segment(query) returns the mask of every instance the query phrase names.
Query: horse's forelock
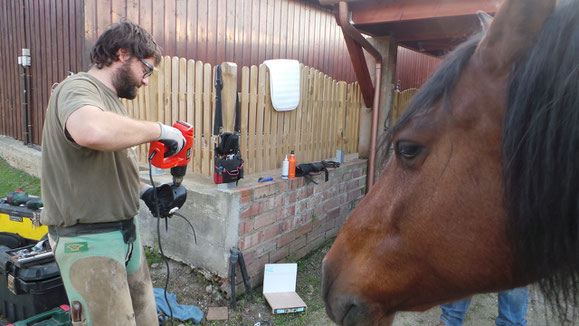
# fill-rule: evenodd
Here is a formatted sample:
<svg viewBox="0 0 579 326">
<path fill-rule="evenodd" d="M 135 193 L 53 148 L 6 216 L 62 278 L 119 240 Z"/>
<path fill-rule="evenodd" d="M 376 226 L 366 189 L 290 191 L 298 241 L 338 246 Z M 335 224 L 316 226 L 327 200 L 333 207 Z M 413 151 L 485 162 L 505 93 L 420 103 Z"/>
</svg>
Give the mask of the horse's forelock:
<svg viewBox="0 0 579 326">
<path fill-rule="evenodd" d="M 426 113 L 435 107 L 438 102 L 443 101 L 448 102 L 464 68 L 469 61 L 475 51 L 478 44 L 484 34 L 478 33 L 449 53 L 440 67 L 433 75 L 420 89 L 405 112 L 393 127 L 391 133 L 395 134 L 398 130 L 406 125 L 412 117 L 419 113 Z"/>
<path fill-rule="evenodd" d="M 511 81 L 508 87 L 508 105 L 503 126 L 504 181 L 508 232 L 514 248 L 521 278 L 545 278 L 538 284 L 553 306 L 559 309 L 559 315 L 563 320 L 579 303 L 579 168 L 579 34 L 579 1 L 563 2 L 547 21 L 536 44 L 525 61 L 517 65 L 511 75 Z"/>
</svg>

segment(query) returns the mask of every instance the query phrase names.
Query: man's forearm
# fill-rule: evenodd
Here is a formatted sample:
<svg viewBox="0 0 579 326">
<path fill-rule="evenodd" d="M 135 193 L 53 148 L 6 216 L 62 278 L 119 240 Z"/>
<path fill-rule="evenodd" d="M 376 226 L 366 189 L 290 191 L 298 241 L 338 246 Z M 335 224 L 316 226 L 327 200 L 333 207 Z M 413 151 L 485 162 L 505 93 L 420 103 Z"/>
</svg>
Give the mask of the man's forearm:
<svg viewBox="0 0 579 326">
<path fill-rule="evenodd" d="M 156 140 L 160 134 L 160 126 L 155 122 L 141 120 L 137 120 L 114 113 L 103 111 L 97 108 L 87 107 L 78 110 L 70 116 L 66 123 L 67 129 L 75 142 L 82 146 L 97 150 L 106 151 L 115 151 L 124 149 Z"/>
</svg>

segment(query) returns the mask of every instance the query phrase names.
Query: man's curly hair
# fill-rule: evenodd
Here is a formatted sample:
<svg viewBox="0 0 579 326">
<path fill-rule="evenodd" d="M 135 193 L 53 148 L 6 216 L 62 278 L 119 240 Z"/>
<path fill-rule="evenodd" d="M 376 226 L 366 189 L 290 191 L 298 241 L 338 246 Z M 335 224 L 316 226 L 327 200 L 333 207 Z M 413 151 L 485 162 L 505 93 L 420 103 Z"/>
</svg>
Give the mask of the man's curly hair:
<svg viewBox="0 0 579 326">
<path fill-rule="evenodd" d="M 161 58 L 161 48 L 156 42 L 151 34 L 135 23 L 128 21 L 123 21 L 110 25 L 98 39 L 92 49 L 90 55 L 91 63 L 100 69 L 110 65 L 118 59 L 117 51 L 120 49 L 126 49 L 131 55 L 141 59 L 154 58 L 155 65 L 159 65 Z"/>
</svg>

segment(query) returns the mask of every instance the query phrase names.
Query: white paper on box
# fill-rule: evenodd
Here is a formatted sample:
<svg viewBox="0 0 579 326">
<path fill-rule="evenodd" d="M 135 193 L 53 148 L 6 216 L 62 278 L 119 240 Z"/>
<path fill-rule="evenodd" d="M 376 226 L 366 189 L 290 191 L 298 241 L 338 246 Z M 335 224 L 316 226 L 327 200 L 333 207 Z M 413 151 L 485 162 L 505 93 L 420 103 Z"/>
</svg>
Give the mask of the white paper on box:
<svg viewBox="0 0 579 326">
<path fill-rule="evenodd" d="M 297 264 L 293 263 L 293 264 L 265 264 L 264 278 L 263 293 L 282 292 L 295 292 L 296 287 L 297 271 Z"/>
</svg>

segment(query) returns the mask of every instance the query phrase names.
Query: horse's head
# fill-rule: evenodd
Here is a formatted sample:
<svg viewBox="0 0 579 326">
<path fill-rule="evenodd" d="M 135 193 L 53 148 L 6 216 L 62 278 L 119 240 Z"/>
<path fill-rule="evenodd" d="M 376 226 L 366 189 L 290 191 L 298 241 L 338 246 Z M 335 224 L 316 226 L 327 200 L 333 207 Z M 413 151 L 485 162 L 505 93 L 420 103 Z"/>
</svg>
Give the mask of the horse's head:
<svg viewBox="0 0 579 326">
<path fill-rule="evenodd" d="M 516 287 L 527 281 L 519 277 L 505 222 L 501 133 L 506 104 L 506 87 L 513 65 L 520 60 L 536 41 L 545 21 L 555 7 L 555 0 L 507 0 L 497 14 L 486 34 L 473 38 L 453 52 L 434 76 L 420 91 L 407 111 L 391 131 L 392 153 L 378 181 L 349 217 L 324 260 L 323 293 L 328 314 L 338 324 L 351 325 L 389 324 L 394 312 L 402 310 L 421 310 L 475 293 Z"/>
</svg>

